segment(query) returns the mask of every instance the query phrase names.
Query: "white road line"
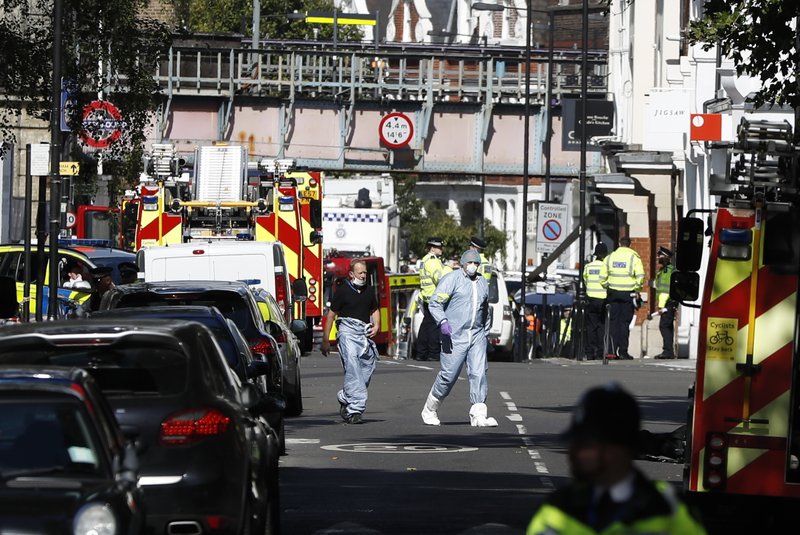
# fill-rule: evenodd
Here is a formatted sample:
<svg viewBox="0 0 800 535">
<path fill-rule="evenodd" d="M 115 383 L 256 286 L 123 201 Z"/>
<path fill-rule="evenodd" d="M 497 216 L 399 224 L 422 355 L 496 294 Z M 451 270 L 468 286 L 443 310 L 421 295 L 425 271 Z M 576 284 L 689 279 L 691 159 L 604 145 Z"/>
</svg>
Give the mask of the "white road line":
<svg viewBox="0 0 800 535">
<path fill-rule="evenodd" d="M 285 441 L 288 444 L 316 444 L 320 443 L 320 439 L 310 439 L 290 438 L 286 438 Z"/>
<path fill-rule="evenodd" d="M 421 369 L 428 370 L 432 370 L 433 368 L 428 366 L 416 365 L 409 364 L 408 367 L 416 368 Z"/>
<path fill-rule="evenodd" d="M 549 470 L 546 465 L 541 459 L 541 455 L 538 449 L 535 448 L 535 445 L 531 437 L 527 436 L 527 428 L 522 424 L 516 424 L 517 431 L 521 438 L 523 446 L 527 451 L 533 463 L 535 471 L 539 474 L 549 474 Z M 506 409 L 510 412 L 505 416 L 509 421 L 516 422 L 522 422 L 523 418 L 517 411 L 517 406 L 512 400 L 511 396 L 506 392 L 500 392 L 500 396 L 505 400 Z M 553 488 L 552 481 L 548 478 L 542 478 L 543 487 Z"/>
</svg>

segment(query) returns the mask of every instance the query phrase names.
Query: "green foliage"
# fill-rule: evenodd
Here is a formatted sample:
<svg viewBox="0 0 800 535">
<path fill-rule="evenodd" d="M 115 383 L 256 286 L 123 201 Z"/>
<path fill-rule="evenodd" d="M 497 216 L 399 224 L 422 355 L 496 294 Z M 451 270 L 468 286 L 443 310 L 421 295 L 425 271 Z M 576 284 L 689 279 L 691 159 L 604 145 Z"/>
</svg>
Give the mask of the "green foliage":
<svg viewBox="0 0 800 535">
<path fill-rule="evenodd" d="M 757 107 L 766 104 L 787 105 L 797 109 L 800 105 L 797 82 L 797 71 L 800 64 L 800 51 L 797 42 L 798 37 L 796 24 L 800 15 L 800 4 L 795 0 L 764 0 L 757 2 L 750 0 L 708 0 L 704 5 L 704 18 L 690 23 L 690 40 L 692 44 L 703 43 L 702 48 L 708 50 L 718 44 L 722 55 L 733 59 L 738 75 L 748 75 L 761 79 L 762 87 L 752 100 Z"/>
<path fill-rule="evenodd" d="M 144 131 L 152 119 L 152 113 L 160 102 L 159 88 L 153 77 L 159 56 L 169 45 L 171 39 L 169 29 L 160 22 L 139 16 L 149 0 L 63 0 L 62 45 L 61 69 L 63 79 L 71 81 L 77 89 L 76 104 L 68 114 L 68 124 L 72 130 L 65 159 L 83 160 L 83 151 L 75 139 L 82 128 L 83 107 L 90 102 L 102 98 L 111 102 L 122 112 L 125 123 L 122 137 L 102 154 L 108 170 L 140 151 L 145 139 Z M 0 63 L 0 87 L 5 88 L 0 94 L 0 137 L 3 141 L 16 142 L 15 130 L 18 118 L 24 111 L 33 117 L 50 120 L 53 49 L 53 8 L 51 0 L 0 0 L 0 45 L 4 52 L 4 62 Z M 76 178 L 77 185 L 94 179 L 88 174 L 93 165 L 82 165 L 81 177 Z M 127 174 L 116 178 L 124 184 L 134 177 Z"/>
<path fill-rule="evenodd" d="M 461 226 L 444 210 L 436 207 L 417 198 L 414 190 L 417 178 L 407 175 L 395 178 L 395 198 L 400 214 L 401 228 L 409 232 L 409 249 L 421 257 L 428 252 L 427 239 L 434 236 L 442 238 L 444 243 L 443 256 L 447 258 L 460 256 L 468 247 L 471 237 L 479 234 L 478 226 Z M 499 251 L 502 258 L 505 256 L 506 237 L 501 231 L 493 227 L 489 220 L 484 220 L 484 238 L 487 244 L 484 254 L 490 259 Z"/>
<path fill-rule="evenodd" d="M 333 13 L 334 5 L 332 0 L 260 0 L 260 33 L 263 38 L 293 40 L 313 39 L 315 26 L 318 30 L 317 39 L 325 41 L 333 40 L 333 25 L 329 24 L 316 25 L 307 23 L 301 20 L 295 20 L 289 17 L 315 11 Z M 193 32 L 226 33 L 241 33 L 246 36 L 252 36 L 253 0 L 170 0 L 170 2 L 185 19 L 186 31 Z M 364 34 L 355 26 L 338 26 L 337 31 L 337 40 L 342 42 L 362 40 Z"/>
</svg>

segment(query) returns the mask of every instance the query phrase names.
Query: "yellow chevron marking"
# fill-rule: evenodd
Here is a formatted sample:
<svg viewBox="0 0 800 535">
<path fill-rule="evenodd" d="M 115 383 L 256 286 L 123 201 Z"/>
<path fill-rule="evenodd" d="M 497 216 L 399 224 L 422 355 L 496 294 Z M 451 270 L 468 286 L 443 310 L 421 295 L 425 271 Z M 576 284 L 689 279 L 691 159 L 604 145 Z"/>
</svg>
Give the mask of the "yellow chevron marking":
<svg viewBox="0 0 800 535">
<path fill-rule="evenodd" d="M 281 220 L 289 224 L 290 227 L 296 231 L 298 227 L 297 223 L 297 219 L 296 215 L 294 211 L 288 211 L 284 212 L 279 210 L 277 213 Z"/>
<path fill-rule="evenodd" d="M 299 266 L 299 255 L 288 246 L 285 244 L 283 244 L 284 254 L 286 258 L 286 262 L 290 275 L 295 278 L 299 277 L 297 266 Z"/>
<path fill-rule="evenodd" d="M 384 332 L 388 331 L 389 325 L 389 319 L 388 308 L 384 307 L 380 307 L 380 332 Z"/>
<path fill-rule="evenodd" d="M 755 364 L 760 363 L 779 349 L 794 340 L 794 325 L 796 305 L 796 293 L 793 293 L 756 319 L 753 358 Z"/>
<path fill-rule="evenodd" d="M 747 328 L 746 326 L 730 334 L 734 337 L 733 351 L 732 358 L 710 358 L 708 349 L 710 345 L 709 339 L 705 341 L 707 347 L 704 372 L 703 399 L 706 400 L 739 376 L 736 366 L 737 362 L 741 363 L 745 362 Z M 709 338 L 716 332 L 709 327 L 706 334 Z M 715 318 L 709 318 L 709 322 Z"/>
<path fill-rule="evenodd" d="M 728 449 L 727 470 L 728 477 L 731 477 L 744 468 L 753 462 L 768 451 L 767 449 L 739 448 L 731 447 Z"/>
<path fill-rule="evenodd" d="M 711 295 L 711 302 L 725 294 L 738 284 L 750 277 L 751 273 L 751 263 L 748 261 L 740 261 L 717 259 L 717 263 L 714 278 Z"/>
</svg>

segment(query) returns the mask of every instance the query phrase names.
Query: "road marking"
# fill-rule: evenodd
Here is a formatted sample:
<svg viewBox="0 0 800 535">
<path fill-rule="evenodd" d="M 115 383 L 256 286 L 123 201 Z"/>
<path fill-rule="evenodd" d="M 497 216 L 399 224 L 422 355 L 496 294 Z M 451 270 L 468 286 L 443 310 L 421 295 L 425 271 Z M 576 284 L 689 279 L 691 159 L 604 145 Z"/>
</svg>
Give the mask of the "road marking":
<svg viewBox="0 0 800 535">
<path fill-rule="evenodd" d="M 408 367 L 416 368 L 421 369 L 427 370 L 431 370 L 434 368 L 427 366 L 419 365 L 415 365 L 409 364 Z"/>
<path fill-rule="evenodd" d="M 535 471 L 540 474 L 549 474 L 549 470 L 544 462 L 540 460 L 541 456 L 539 450 L 535 448 L 535 445 L 531 437 L 527 435 L 527 429 L 525 425 L 521 424 L 516 424 L 517 432 L 521 437 L 522 445 L 528 452 L 529 456 L 533 463 Z M 505 416 L 509 421 L 518 422 L 523 422 L 523 416 L 517 412 L 517 407 L 512 398 L 507 392 L 500 392 L 500 396 L 505 400 L 506 409 L 510 412 Z M 553 488 L 553 485 L 549 478 L 542 478 L 543 487 Z"/>
<path fill-rule="evenodd" d="M 287 443 L 285 444 L 316 444 L 320 442 L 320 439 L 310 439 L 290 438 L 286 438 L 285 442 Z"/>
<path fill-rule="evenodd" d="M 342 444 L 324 446 L 320 449 L 354 453 L 373 453 L 416 454 L 439 453 L 459 453 L 477 451 L 479 448 L 456 445 L 423 443 L 394 443 L 379 442 L 373 443 Z"/>
</svg>

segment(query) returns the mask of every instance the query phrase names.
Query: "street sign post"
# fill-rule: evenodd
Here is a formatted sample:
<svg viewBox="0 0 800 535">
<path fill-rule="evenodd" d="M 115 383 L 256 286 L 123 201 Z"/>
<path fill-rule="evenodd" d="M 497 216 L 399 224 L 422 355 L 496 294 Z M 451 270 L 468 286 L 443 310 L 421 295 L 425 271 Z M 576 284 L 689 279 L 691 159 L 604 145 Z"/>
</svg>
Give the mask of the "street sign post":
<svg viewBox="0 0 800 535">
<path fill-rule="evenodd" d="M 538 204 L 537 217 L 537 252 L 541 254 L 550 253 L 554 252 L 559 245 L 563 242 L 565 237 L 568 232 L 568 206 L 564 204 L 548 203 L 542 202 Z"/>
</svg>

